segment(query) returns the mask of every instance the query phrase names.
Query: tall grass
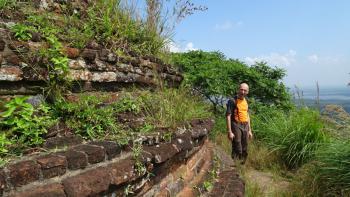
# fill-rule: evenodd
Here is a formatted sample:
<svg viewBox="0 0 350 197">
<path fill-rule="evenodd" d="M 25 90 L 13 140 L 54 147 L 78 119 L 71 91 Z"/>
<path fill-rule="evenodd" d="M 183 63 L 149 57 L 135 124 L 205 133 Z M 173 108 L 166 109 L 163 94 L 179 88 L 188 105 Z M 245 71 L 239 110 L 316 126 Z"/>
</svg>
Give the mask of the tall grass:
<svg viewBox="0 0 350 197">
<path fill-rule="evenodd" d="M 171 127 L 173 128 L 185 122 L 193 119 L 210 117 L 211 115 L 208 105 L 201 100 L 201 98 L 191 95 L 190 91 L 184 88 L 178 89 L 164 89 L 164 90 L 151 93 L 152 92 L 143 92 L 140 97 L 141 99 L 140 106 L 148 122 L 157 126 L 164 127 Z"/>
<path fill-rule="evenodd" d="M 313 184 L 314 192 L 324 195 L 333 196 L 350 196 L 350 140 L 343 141 L 337 140 L 327 144 L 323 146 L 318 150 L 316 155 L 316 159 L 308 169 L 308 174 L 315 178 L 310 183 Z"/>
<path fill-rule="evenodd" d="M 322 130 L 324 126 L 320 119 L 320 114 L 316 111 L 304 108 L 300 109 L 294 109 L 287 113 L 276 109 L 269 109 L 267 107 L 265 112 L 253 116 L 253 130 L 257 138 L 266 143 L 272 150 L 277 152 L 280 156 L 281 160 L 288 168 L 292 169 L 297 168 L 309 161 L 314 155 L 315 151 L 319 146 L 321 144 L 328 141 L 328 138 Z"/>
</svg>

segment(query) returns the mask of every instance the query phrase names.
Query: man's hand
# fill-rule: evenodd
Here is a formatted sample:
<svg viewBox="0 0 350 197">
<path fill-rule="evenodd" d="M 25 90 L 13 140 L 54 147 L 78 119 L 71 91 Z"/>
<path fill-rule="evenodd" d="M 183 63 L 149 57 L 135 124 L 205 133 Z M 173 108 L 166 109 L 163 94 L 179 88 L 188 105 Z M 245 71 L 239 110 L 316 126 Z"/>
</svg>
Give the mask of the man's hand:
<svg viewBox="0 0 350 197">
<path fill-rule="evenodd" d="M 234 137 L 235 137 L 233 133 L 234 132 L 228 132 L 228 136 L 229 140 L 233 141 Z"/>
<path fill-rule="evenodd" d="M 248 138 L 251 139 L 253 138 L 253 135 L 251 131 L 249 131 L 248 134 Z"/>
</svg>

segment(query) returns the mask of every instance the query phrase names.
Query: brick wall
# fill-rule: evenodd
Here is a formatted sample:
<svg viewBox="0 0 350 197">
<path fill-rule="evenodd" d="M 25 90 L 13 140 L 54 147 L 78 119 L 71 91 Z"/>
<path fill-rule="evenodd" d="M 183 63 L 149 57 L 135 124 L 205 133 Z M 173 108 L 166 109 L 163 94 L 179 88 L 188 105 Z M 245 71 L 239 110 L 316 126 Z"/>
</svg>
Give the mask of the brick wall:
<svg viewBox="0 0 350 197">
<path fill-rule="evenodd" d="M 212 120 L 202 120 L 192 122 L 192 128 L 183 132 L 177 132 L 176 136 L 169 142 L 156 143 L 152 145 L 143 145 L 143 149 L 142 156 L 140 160 L 145 166 L 148 172 L 138 173 L 135 166 L 136 161 L 133 157 L 130 147 L 122 147 L 111 141 L 98 141 L 71 145 L 64 150 L 51 152 L 23 158 L 8 164 L 0 170 L 0 195 L 17 197 L 22 196 L 34 197 L 39 196 L 87 196 L 114 195 L 118 196 L 123 195 L 126 191 L 133 192 L 133 195 L 146 196 L 160 195 L 166 193 L 176 193 L 198 173 L 198 170 L 208 158 L 204 159 L 209 153 L 206 141 L 207 135 L 213 124 Z"/>
<path fill-rule="evenodd" d="M 163 63 L 160 59 L 153 57 L 118 57 L 115 52 L 105 48 L 97 43 L 92 42 L 83 49 L 64 47 L 62 52 L 69 58 L 68 67 L 69 65 L 69 76 L 73 81 L 73 91 L 82 91 L 109 90 L 114 91 L 122 89 L 121 87 L 137 85 L 141 86 L 152 87 L 164 84 L 171 86 L 177 86 L 182 81 L 183 76 L 171 66 Z M 0 95 L 27 94 L 34 94 L 41 93 L 46 84 L 45 82 L 48 78 L 48 72 L 46 66 L 48 60 L 43 59 L 38 55 L 40 50 L 47 50 L 48 44 L 40 40 L 30 41 L 27 42 L 12 40 L 8 28 L 6 28 L 9 24 L 4 22 L 0 22 Z"/>
</svg>

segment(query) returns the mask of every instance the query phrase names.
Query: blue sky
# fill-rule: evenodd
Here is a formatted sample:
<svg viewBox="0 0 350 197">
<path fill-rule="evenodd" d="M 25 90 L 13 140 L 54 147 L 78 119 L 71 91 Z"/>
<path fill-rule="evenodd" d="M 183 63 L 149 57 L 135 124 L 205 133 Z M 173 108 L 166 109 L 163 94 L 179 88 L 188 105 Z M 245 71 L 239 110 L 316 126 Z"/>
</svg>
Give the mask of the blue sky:
<svg viewBox="0 0 350 197">
<path fill-rule="evenodd" d="M 173 50 L 178 50 L 182 51 L 199 49 L 207 51 L 220 51 L 230 58 L 239 59 L 249 64 L 262 60 L 267 61 L 269 65 L 281 67 L 287 70 L 287 77 L 283 80 L 288 86 L 311 87 L 318 81 L 321 87 L 344 86 L 350 81 L 350 1 L 345 0 L 232 0 L 198 0 L 194 3 L 207 6 L 208 10 L 204 12 L 198 12 L 186 18 L 176 27 Z"/>
</svg>

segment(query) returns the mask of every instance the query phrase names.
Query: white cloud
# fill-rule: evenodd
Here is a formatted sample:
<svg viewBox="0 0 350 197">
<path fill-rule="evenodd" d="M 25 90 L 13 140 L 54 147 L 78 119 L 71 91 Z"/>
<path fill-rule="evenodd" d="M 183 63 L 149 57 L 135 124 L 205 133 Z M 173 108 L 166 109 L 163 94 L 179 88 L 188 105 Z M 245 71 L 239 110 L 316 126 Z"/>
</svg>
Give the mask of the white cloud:
<svg viewBox="0 0 350 197">
<path fill-rule="evenodd" d="M 310 62 L 314 63 L 318 63 L 319 59 L 318 55 L 314 54 L 311 55 L 307 57 Z"/>
<path fill-rule="evenodd" d="M 228 20 L 226 21 L 225 22 L 220 24 L 216 24 L 214 28 L 215 30 L 224 31 L 229 30 L 235 27 L 235 26 L 239 26 L 243 25 L 243 22 L 241 21 L 236 22 L 238 23 L 234 23 Z"/>
<path fill-rule="evenodd" d="M 190 43 L 187 43 L 185 48 L 184 51 L 194 51 L 199 49 L 195 48 L 194 47 L 194 46 L 192 42 L 188 42 Z"/>
<path fill-rule="evenodd" d="M 276 66 L 289 66 L 296 61 L 295 59 L 296 53 L 297 52 L 293 50 L 289 50 L 288 52 L 284 54 L 276 53 L 271 53 L 268 55 L 263 55 L 256 57 L 245 57 L 244 60 L 247 63 L 251 65 L 256 63 L 257 62 L 265 61 L 269 64 Z"/>
<path fill-rule="evenodd" d="M 191 51 L 198 50 L 198 48 L 195 48 L 193 43 L 192 42 L 188 42 L 185 46 L 182 46 L 173 42 L 170 42 L 167 47 L 168 47 L 169 51 L 172 52 L 186 52 Z"/>
<path fill-rule="evenodd" d="M 327 57 L 320 56 L 316 54 L 313 54 L 307 57 L 308 61 L 312 62 L 310 63 L 319 64 L 332 64 L 339 63 L 340 61 L 339 57 L 335 57 L 325 56 Z"/>
<path fill-rule="evenodd" d="M 180 46 L 179 46 L 175 43 L 174 42 L 170 42 L 167 47 L 168 47 L 169 51 L 172 52 L 176 52 L 174 53 L 181 52 Z"/>
</svg>

